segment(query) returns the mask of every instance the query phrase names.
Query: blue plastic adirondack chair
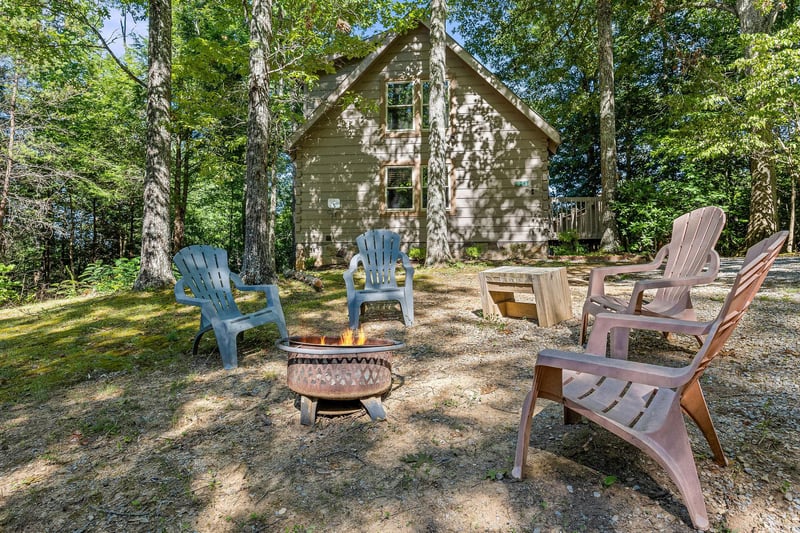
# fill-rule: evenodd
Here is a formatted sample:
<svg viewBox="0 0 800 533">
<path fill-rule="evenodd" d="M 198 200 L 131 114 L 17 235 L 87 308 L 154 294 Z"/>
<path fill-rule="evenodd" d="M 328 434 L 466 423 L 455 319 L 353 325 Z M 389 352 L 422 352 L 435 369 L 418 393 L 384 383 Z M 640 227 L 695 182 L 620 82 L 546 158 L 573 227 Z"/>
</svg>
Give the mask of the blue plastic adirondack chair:
<svg viewBox="0 0 800 533">
<path fill-rule="evenodd" d="M 195 337 L 191 353 L 196 355 L 199 342 L 203 334 L 213 329 L 222 358 L 224 369 L 229 370 L 237 367 L 237 336 L 245 330 L 268 323 L 275 323 L 282 337 L 289 337 L 281 305 L 277 285 L 245 285 L 240 277 L 229 270 L 226 250 L 204 245 L 194 245 L 182 249 L 174 256 L 174 261 L 182 277 L 178 281 L 174 289 L 176 301 L 182 304 L 193 305 L 201 308 L 200 330 Z M 239 291 L 262 291 L 266 297 L 266 305 L 263 309 L 244 315 L 237 306 L 232 293 L 231 281 Z M 192 297 L 186 294 L 187 287 L 191 291 Z"/>
<path fill-rule="evenodd" d="M 414 270 L 407 255 L 400 250 L 400 235 L 389 230 L 370 230 L 355 238 L 359 251 L 351 260 L 349 268 L 344 274 L 347 291 L 349 325 L 351 329 L 358 329 L 361 312 L 365 303 L 385 301 L 399 301 L 406 326 L 413 325 L 414 318 L 413 295 L 413 278 Z M 366 278 L 364 290 L 356 290 L 353 277 L 359 266 L 360 262 L 363 266 Z M 398 286 L 395 274 L 398 260 L 405 272 L 404 286 Z"/>
</svg>

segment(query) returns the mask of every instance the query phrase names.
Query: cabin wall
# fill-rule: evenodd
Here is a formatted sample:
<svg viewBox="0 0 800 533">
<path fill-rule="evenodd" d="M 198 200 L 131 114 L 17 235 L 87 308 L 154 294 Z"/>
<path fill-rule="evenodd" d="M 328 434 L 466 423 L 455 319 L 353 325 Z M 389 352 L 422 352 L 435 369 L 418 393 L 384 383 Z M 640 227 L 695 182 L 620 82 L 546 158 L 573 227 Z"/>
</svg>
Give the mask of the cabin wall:
<svg viewBox="0 0 800 533">
<path fill-rule="evenodd" d="M 427 131 L 385 132 L 385 85 L 387 81 L 428 80 L 428 30 L 423 26 L 399 38 L 372 64 L 348 93 L 359 96 L 360 103 L 333 107 L 295 144 L 296 184 L 295 231 L 299 262 L 314 256 L 318 265 L 345 262 L 355 253 L 355 237 L 370 228 L 388 228 L 401 234 L 404 250 L 425 245 L 426 215 L 419 207 L 422 194 L 419 179 L 421 165 L 427 165 L 429 151 Z M 468 246 L 478 245 L 488 254 L 519 252 L 546 253 L 550 211 L 547 136 L 450 49 L 446 57 L 449 94 L 448 165 L 451 183 L 451 207 L 448 214 L 451 247 L 456 257 Z M 414 211 L 393 211 L 386 209 L 384 165 L 412 166 L 415 179 Z M 339 72 L 320 81 L 318 98 L 320 102 L 344 77 Z M 338 202 L 339 208 L 329 207 L 329 200 Z"/>
</svg>

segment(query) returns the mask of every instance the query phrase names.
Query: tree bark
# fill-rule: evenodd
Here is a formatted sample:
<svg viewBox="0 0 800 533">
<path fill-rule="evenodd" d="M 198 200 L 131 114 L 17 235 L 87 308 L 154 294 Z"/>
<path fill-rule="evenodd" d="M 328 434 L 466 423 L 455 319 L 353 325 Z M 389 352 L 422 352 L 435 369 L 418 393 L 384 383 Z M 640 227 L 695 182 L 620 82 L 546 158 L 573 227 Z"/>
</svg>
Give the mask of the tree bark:
<svg viewBox="0 0 800 533">
<path fill-rule="evenodd" d="M 189 137 L 189 130 L 183 129 L 179 135 L 176 145 L 175 166 L 175 175 L 172 195 L 173 209 L 173 221 L 172 248 L 173 254 L 177 253 L 184 245 L 185 229 L 185 221 L 188 199 L 189 177 L 189 151 L 188 147 Z"/>
<path fill-rule="evenodd" d="M 268 62 L 272 37 L 272 0 L 253 0 L 250 18 L 250 71 L 249 84 L 245 195 L 245 232 L 242 277 L 245 282 L 251 284 L 273 283 L 276 281 L 274 256 L 270 247 L 269 230 L 272 213 L 270 212 L 269 131 L 270 127 L 269 66 Z"/>
<path fill-rule="evenodd" d="M 171 55 L 171 0 L 150 0 L 149 21 L 149 47 L 147 122 L 147 140 L 142 229 L 141 264 L 139 273 L 134 285 L 134 290 L 162 289 L 175 283 L 171 268 L 170 247 L 171 246 L 169 212 L 170 166 L 171 153 L 170 144 Z"/>
<path fill-rule="evenodd" d="M 620 246 L 615 214 L 613 210 L 613 201 L 616 195 L 618 176 L 615 122 L 614 75 L 612 20 L 612 7 L 611 0 L 597 0 L 597 9 L 600 108 L 601 193 L 603 234 L 601 239 L 600 248 L 607 252 L 617 252 Z"/>
<path fill-rule="evenodd" d="M 446 38 L 445 27 L 447 7 L 446 0 L 431 0 L 430 42 L 431 46 L 429 71 L 430 81 L 429 105 L 430 119 L 430 131 L 429 135 L 430 155 L 428 164 L 427 231 L 426 256 L 425 265 L 430 266 L 444 264 L 452 260 L 449 244 L 449 236 L 445 197 L 450 192 L 447 190 L 446 137 L 446 96 L 445 86 L 446 64 Z"/>
<path fill-rule="evenodd" d="M 13 65 L 14 70 L 9 109 L 9 120 L 8 139 L 6 155 L 6 165 L 0 197 L 0 234 L 3 230 L 7 212 L 7 208 L 9 199 L 11 178 L 13 168 L 16 119 L 16 105 L 19 82 L 19 75 L 16 64 Z M 2 240 L 0 240 L 0 249 L 2 249 Z"/>
<path fill-rule="evenodd" d="M 772 134 L 768 126 L 754 132 L 760 146 L 756 147 L 750 157 L 751 187 L 750 214 L 745 242 L 746 246 L 750 246 L 769 236 L 778 230 L 779 226 L 777 195 L 777 181 L 772 150 Z M 737 0 L 735 9 L 738 17 L 741 34 L 770 33 L 780 8 L 781 2 L 773 1 L 770 6 L 763 1 L 753 0 Z M 748 57 L 752 57 L 753 51 L 747 50 Z M 768 11 L 763 10 L 765 6 L 771 7 Z"/>
</svg>

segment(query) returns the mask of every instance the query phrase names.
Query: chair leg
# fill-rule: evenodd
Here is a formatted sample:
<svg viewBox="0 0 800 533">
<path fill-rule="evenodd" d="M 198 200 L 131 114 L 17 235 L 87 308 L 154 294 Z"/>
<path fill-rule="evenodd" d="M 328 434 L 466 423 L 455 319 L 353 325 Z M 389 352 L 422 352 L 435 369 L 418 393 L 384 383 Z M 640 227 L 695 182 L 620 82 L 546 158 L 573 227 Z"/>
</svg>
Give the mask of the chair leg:
<svg viewBox="0 0 800 533">
<path fill-rule="evenodd" d="M 535 394 L 537 388 L 534 381 L 534 385 L 525 398 L 522 409 L 521 414 L 516 450 L 514 466 L 512 470 L 512 476 L 517 479 L 523 479 L 523 469 L 527 459 L 532 421 L 532 417 L 536 399 Z"/>
<path fill-rule="evenodd" d="M 696 467 L 690 445 L 688 435 L 680 410 L 672 410 L 667 421 L 662 427 L 658 435 L 645 437 L 642 441 L 645 451 L 662 465 L 678 488 L 681 494 L 695 528 L 706 531 L 709 527 L 709 521 Z"/>
<path fill-rule="evenodd" d="M 583 312 L 582 316 L 581 327 L 579 333 L 579 337 L 578 344 L 582 346 L 585 342 L 588 325 L 588 321 L 589 313 Z"/>
<path fill-rule="evenodd" d="M 681 406 L 686 413 L 695 423 L 704 435 L 712 451 L 716 463 L 722 466 L 727 466 L 728 462 L 723 450 L 711 418 L 708 407 L 699 384 L 696 380 L 692 385 L 688 386 L 682 397 Z"/>
<path fill-rule="evenodd" d="M 360 316 L 360 310 L 361 306 L 358 302 L 354 300 L 350 300 L 348 303 L 349 327 L 352 330 L 357 330 L 359 326 Z"/>
<path fill-rule="evenodd" d="M 630 329 L 624 328 L 612 328 L 610 335 L 611 337 L 611 343 L 612 349 L 610 354 L 612 358 L 621 359 L 627 359 L 629 346 Z"/>
<path fill-rule="evenodd" d="M 413 304 L 407 304 L 405 300 L 401 299 L 399 301 L 404 319 L 405 326 L 408 327 L 412 326 L 414 321 L 414 317 Z"/>
<path fill-rule="evenodd" d="M 237 334 L 226 331 L 215 331 L 215 335 L 217 338 L 218 347 L 220 351 L 224 368 L 226 370 L 231 370 L 237 368 L 238 364 L 237 349 Z"/>
</svg>

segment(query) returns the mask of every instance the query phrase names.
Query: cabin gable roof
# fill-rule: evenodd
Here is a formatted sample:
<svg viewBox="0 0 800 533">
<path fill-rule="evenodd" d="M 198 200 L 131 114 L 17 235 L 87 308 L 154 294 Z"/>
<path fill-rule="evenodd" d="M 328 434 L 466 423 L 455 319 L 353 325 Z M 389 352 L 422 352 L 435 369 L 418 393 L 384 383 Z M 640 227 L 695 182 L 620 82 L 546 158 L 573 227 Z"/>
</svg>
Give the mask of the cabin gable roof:
<svg viewBox="0 0 800 533">
<path fill-rule="evenodd" d="M 554 153 L 561 141 L 560 135 L 557 130 L 547 123 L 545 119 L 529 106 L 499 79 L 449 36 L 446 35 L 446 46 L 462 60 L 487 83 L 508 101 L 524 116 L 546 135 L 549 152 Z M 356 84 L 368 70 L 391 46 L 401 35 L 396 33 L 392 33 L 385 36 L 375 50 L 362 59 L 353 71 L 343 79 L 339 85 L 317 106 L 305 122 L 297 128 L 287 142 L 291 150 L 327 111 L 331 109 L 342 96 Z M 425 23 L 419 23 L 424 27 L 429 29 Z"/>
</svg>

